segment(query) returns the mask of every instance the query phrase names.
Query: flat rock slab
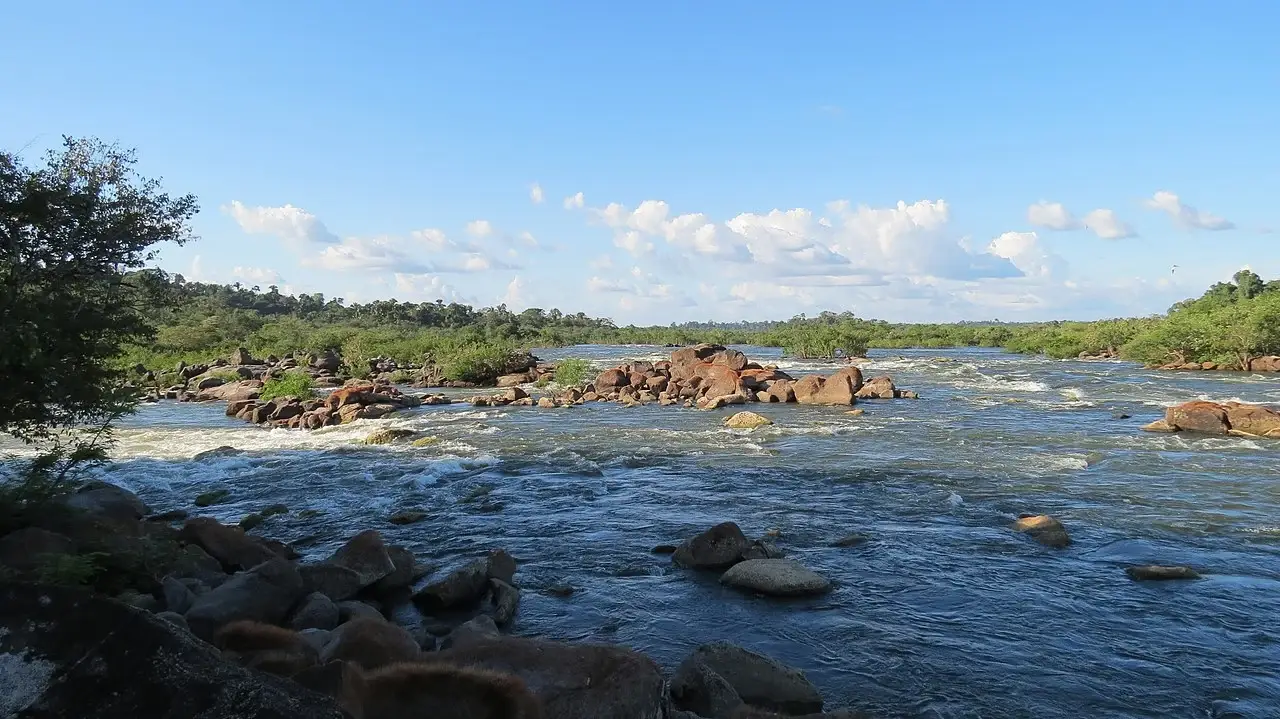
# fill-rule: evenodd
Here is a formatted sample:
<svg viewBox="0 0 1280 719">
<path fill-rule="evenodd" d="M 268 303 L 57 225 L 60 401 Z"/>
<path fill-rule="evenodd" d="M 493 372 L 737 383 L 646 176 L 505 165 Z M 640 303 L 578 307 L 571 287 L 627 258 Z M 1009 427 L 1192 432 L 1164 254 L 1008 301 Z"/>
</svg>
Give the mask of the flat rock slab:
<svg viewBox="0 0 1280 719">
<path fill-rule="evenodd" d="M 283 679 L 244 669 L 223 660 L 217 650 L 180 628 L 146 612 L 77 590 L 28 584 L 0 583 L 0 717 L 20 716 L 26 719 L 188 719 L 195 716 L 204 719 L 341 719 L 346 715 L 330 700 Z"/>
<path fill-rule="evenodd" d="M 1184 566 L 1140 565 L 1126 567 L 1126 574 L 1132 579 L 1137 581 L 1146 580 L 1190 580 L 1202 578 L 1200 574 L 1190 567 Z"/>
<path fill-rule="evenodd" d="M 722 584 L 771 596 L 786 597 L 815 596 L 831 591 L 831 582 L 791 559 L 776 558 L 772 559 L 751 559 L 737 564 L 727 570 L 720 580 Z"/>
</svg>

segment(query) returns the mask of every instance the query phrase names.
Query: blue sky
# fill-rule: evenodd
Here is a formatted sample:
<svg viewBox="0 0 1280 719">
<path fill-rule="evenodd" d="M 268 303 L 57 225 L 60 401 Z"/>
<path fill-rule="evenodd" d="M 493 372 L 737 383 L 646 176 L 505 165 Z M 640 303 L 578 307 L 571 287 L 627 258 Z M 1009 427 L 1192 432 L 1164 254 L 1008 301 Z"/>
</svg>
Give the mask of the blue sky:
<svg viewBox="0 0 1280 719">
<path fill-rule="evenodd" d="M 62 134 L 93 135 L 139 148 L 142 170 L 200 198 L 199 242 L 163 251 L 161 266 L 202 281 L 241 282 L 365 301 L 387 297 L 562 308 L 633 322 L 783 318 L 827 309 L 901 321 L 1080 318 L 1153 313 L 1248 265 L 1269 279 L 1280 273 L 1280 45 L 1274 41 L 1280 5 L 1272 2 L 879 3 L 645 3 L 218 3 L 1 2 L 7 41 L 0 45 L 0 145 L 33 158 Z"/>
</svg>

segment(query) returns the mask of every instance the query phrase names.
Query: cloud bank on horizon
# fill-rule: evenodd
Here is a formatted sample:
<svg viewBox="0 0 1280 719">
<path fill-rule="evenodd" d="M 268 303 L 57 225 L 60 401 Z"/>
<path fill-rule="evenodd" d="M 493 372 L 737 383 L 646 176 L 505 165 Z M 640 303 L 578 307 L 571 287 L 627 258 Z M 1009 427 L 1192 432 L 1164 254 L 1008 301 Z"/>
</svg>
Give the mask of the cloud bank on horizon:
<svg viewBox="0 0 1280 719">
<path fill-rule="evenodd" d="M 1078 216 L 1061 203 L 1041 200 L 1028 205 L 1024 221 L 1036 229 L 1009 230 L 982 241 L 957 231 L 946 199 L 924 199 L 877 207 L 836 199 L 817 211 L 806 208 L 738 213 L 720 220 L 702 212 L 676 212 L 665 199 L 595 205 L 580 190 L 563 198 L 562 206 L 596 242 L 587 272 L 566 276 L 560 271 L 581 260 L 541 244 L 529 230 L 505 231 L 486 218 L 467 221 L 458 239 L 440 228 L 415 229 L 399 234 L 337 236 L 313 213 L 294 205 L 252 206 L 234 199 L 220 208 L 245 234 L 274 236 L 300 267 L 343 276 L 339 282 L 372 289 L 351 298 L 362 301 L 383 298 L 505 305 L 514 310 L 537 306 L 623 317 L 629 321 L 659 323 L 697 319 L 780 319 L 800 313 L 851 309 L 862 316 L 925 321 L 934 319 L 1049 318 L 1054 314 L 1102 307 L 1110 300 L 1153 296 L 1177 300 L 1179 289 L 1166 277 L 1099 282 L 1077 273 L 1042 232 L 1119 241 L 1140 237 L 1113 209 L 1096 208 Z M 1160 190 L 1142 204 L 1145 209 L 1167 214 L 1181 231 L 1221 231 L 1235 228 L 1230 220 L 1185 204 L 1176 194 Z M 236 266 L 231 278 L 260 286 L 284 283 L 280 269 Z M 500 292 L 488 297 L 469 289 L 471 277 L 501 277 Z M 529 184 L 529 201 L 539 206 L 546 199 L 541 184 Z M 195 279 L 210 280 L 201 263 Z"/>
</svg>

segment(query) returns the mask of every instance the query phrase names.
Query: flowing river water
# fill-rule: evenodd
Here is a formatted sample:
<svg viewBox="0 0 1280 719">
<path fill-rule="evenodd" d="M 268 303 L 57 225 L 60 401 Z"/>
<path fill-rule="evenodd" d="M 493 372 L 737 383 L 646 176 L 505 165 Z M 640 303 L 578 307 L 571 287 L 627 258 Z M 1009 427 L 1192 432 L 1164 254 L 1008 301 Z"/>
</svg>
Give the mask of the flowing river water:
<svg viewBox="0 0 1280 719">
<path fill-rule="evenodd" d="M 1138 429 L 1172 404 L 1198 398 L 1280 404 L 1280 378 L 1249 374 L 1153 372 L 1120 362 L 1056 361 L 986 350 L 873 351 L 865 375 L 887 374 L 923 399 L 864 402 L 865 416 L 851 416 L 837 408 L 755 405 L 777 424 L 751 432 L 722 429 L 723 412 L 598 404 L 562 409 L 439 406 L 312 432 L 261 429 L 223 416 L 222 406 L 166 403 L 144 407 L 127 421 L 106 478 L 136 491 L 158 511 L 190 507 L 196 493 L 225 488 L 232 500 L 204 511 L 228 522 L 280 501 L 294 511 L 269 519 L 254 532 L 293 543 L 307 557 L 322 558 L 359 530 L 374 528 L 443 569 L 494 546 L 517 556 L 524 593 L 513 632 L 561 639 L 617 642 L 645 651 L 670 671 L 699 643 L 726 638 L 805 670 L 833 707 L 851 706 L 881 717 L 1280 717 L 1280 442 L 1143 433 Z M 777 529 L 782 550 L 835 582 L 835 591 L 816 600 L 778 601 L 742 595 L 649 552 L 725 520 L 736 520 L 750 537 Z M 1075 542 L 1065 550 L 1049 550 L 1008 529 L 1017 515 L 1050 513 L 1064 522 Z M 537 352 L 545 360 L 582 356 L 604 368 L 632 358 L 661 359 L 662 348 L 585 346 Z M 1134 583 L 1122 570 L 1132 563 L 1188 564 L 1205 574 L 1199 581 Z M 382 425 L 407 428 L 440 437 L 432 447 L 362 446 L 359 441 Z M 779 359 L 777 349 L 742 347 L 749 357 L 798 375 L 831 368 Z M 389 512 L 418 507 L 430 516 L 416 525 L 392 526 Z M 194 455 L 223 445 L 244 453 L 193 460 Z M 832 542 L 855 532 L 867 542 L 842 549 Z M 568 599 L 545 591 L 559 582 L 577 589 Z"/>
</svg>

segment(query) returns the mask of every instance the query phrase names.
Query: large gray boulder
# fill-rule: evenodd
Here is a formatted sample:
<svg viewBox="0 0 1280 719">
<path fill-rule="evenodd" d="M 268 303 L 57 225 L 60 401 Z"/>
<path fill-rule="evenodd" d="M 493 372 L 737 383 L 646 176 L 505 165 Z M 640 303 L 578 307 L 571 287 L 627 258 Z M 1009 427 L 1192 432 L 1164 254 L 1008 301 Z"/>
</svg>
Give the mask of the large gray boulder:
<svg viewBox="0 0 1280 719">
<path fill-rule="evenodd" d="M 676 565 L 687 568 L 717 570 L 727 568 L 740 561 L 744 551 L 749 548 L 750 543 L 735 522 L 724 522 L 682 543 L 673 555 L 673 561 Z"/>
<path fill-rule="evenodd" d="M 725 679 L 743 701 L 751 705 L 788 714 L 803 714 L 822 712 L 823 699 L 815 686 L 799 671 L 786 666 L 768 657 L 726 642 L 716 642 L 700 646 L 686 662 L 703 665 Z"/>
<path fill-rule="evenodd" d="M 297 571 L 287 560 L 276 558 L 245 572 L 237 573 L 219 586 L 197 597 L 185 616 L 193 632 L 202 638 L 209 639 L 220 626 L 232 621 L 244 619 L 274 624 L 280 624 L 305 593 L 304 583 Z"/>
<path fill-rule="evenodd" d="M 242 719 L 249 716 L 258 719 L 341 719 L 345 716 L 332 700 L 305 690 L 286 680 L 243 669 L 223 660 L 217 650 L 179 627 L 146 612 L 88 593 L 59 587 L 8 583 L 0 584 L 0 717 L 102 719 Z"/>
<path fill-rule="evenodd" d="M 491 638 L 476 635 L 456 644 L 450 649 L 430 655 L 433 662 L 476 667 L 512 674 L 520 678 L 543 703 L 544 716 L 560 719 L 662 719 L 664 715 L 664 681 L 660 669 L 648 657 L 623 647 L 588 644 L 570 644 L 541 640 L 512 637 Z"/>
<path fill-rule="evenodd" d="M 752 559 L 736 564 L 721 576 L 721 584 L 770 596 L 785 597 L 816 596 L 831 591 L 831 582 L 791 559 L 779 558 L 775 559 Z"/>
<path fill-rule="evenodd" d="M 368 586 L 392 574 L 396 570 L 396 566 L 389 554 L 381 536 L 376 530 L 366 530 L 353 537 L 329 559 L 329 563 L 352 570 L 359 575 L 361 588 Z"/>
</svg>

